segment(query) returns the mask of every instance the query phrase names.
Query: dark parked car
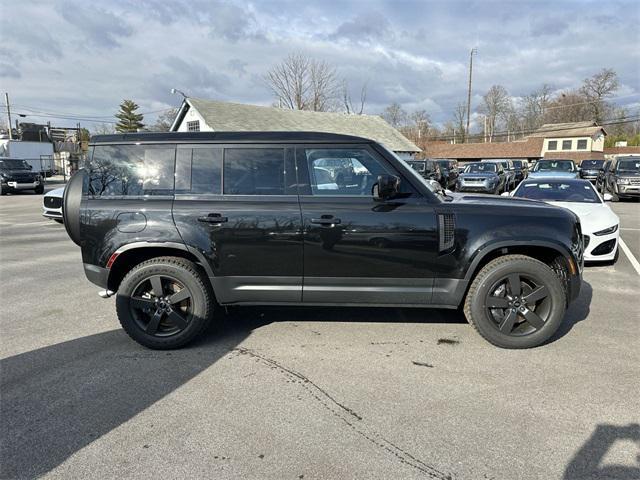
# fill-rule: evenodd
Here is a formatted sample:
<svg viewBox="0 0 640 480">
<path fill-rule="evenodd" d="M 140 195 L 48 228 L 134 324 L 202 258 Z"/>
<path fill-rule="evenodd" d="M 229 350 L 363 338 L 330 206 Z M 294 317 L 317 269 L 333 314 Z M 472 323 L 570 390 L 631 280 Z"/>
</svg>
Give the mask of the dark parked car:
<svg viewBox="0 0 640 480">
<path fill-rule="evenodd" d="M 595 182 L 596 189 L 600 192 L 604 194 L 605 190 L 604 189 L 605 176 L 609 169 L 612 160 L 605 160 L 605 161 L 602 167 L 599 171 L 597 176 Z"/>
<path fill-rule="evenodd" d="M 583 160 L 580 165 L 580 178 L 586 179 L 592 182 L 596 182 L 597 178 L 604 166 L 605 160 Z"/>
<path fill-rule="evenodd" d="M 516 176 L 516 170 L 512 160 L 508 159 L 483 159 L 482 162 L 492 163 L 496 163 L 501 165 L 504 171 L 505 175 L 505 191 L 509 191 L 513 189 L 517 185 Z"/>
<path fill-rule="evenodd" d="M 467 165 L 459 176 L 456 189 L 461 192 L 477 192 L 493 194 L 497 194 L 506 190 L 505 185 L 506 176 L 502 165 L 498 163 L 480 162 L 476 162 Z"/>
<path fill-rule="evenodd" d="M 527 160 L 514 159 L 512 161 L 515 171 L 515 177 L 516 185 L 527 178 L 529 173 L 529 164 Z"/>
<path fill-rule="evenodd" d="M 454 190 L 456 185 L 459 174 L 458 164 L 457 160 L 445 159 L 440 159 L 436 161 L 439 164 L 442 175 L 441 179 L 440 184 L 446 189 Z"/>
<path fill-rule="evenodd" d="M 608 168 L 604 173 L 603 186 L 602 194 L 609 192 L 612 196 L 612 201 L 616 202 L 620 199 L 631 198 L 640 198 L 640 156 L 620 156 L 614 158 L 611 162 Z"/>
<path fill-rule="evenodd" d="M 32 190 L 37 194 L 42 194 L 44 191 L 44 185 L 41 176 L 37 173 L 32 172 L 32 167 L 24 160 L 20 159 L 0 158 L 0 196 L 12 192 L 28 190 Z"/>
<path fill-rule="evenodd" d="M 441 171 L 440 166 L 437 161 L 428 159 L 423 160 L 410 160 L 406 162 L 424 178 L 428 180 L 434 180 L 441 184 L 442 180 L 442 175 Z"/>
<path fill-rule="evenodd" d="M 579 219 L 570 211 L 533 201 L 446 194 L 441 188 L 435 188 L 388 149 L 368 139 L 325 133 L 286 132 L 136 133 L 93 137 L 85 168 L 72 177 L 65 190 L 63 204 L 64 225 L 72 240 L 81 247 L 86 277 L 104 289 L 102 296 L 117 294 L 116 309 L 122 326 L 133 339 L 152 349 L 178 348 L 197 337 L 218 314 L 222 305 L 376 306 L 458 308 L 463 305 L 466 316 L 485 340 L 504 348 L 529 348 L 547 341 L 561 325 L 568 304 L 579 295 L 583 262 L 583 238 Z M 329 158 L 349 158 L 357 168 L 357 182 L 324 189 L 315 178 L 315 165 Z"/>
</svg>

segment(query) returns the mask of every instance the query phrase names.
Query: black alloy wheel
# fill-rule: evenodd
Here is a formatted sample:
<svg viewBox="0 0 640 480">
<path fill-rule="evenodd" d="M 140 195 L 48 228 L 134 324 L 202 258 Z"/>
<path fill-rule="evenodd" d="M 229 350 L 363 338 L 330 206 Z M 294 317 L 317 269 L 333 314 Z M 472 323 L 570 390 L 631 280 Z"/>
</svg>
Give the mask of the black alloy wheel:
<svg viewBox="0 0 640 480">
<path fill-rule="evenodd" d="M 493 320 L 495 327 L 503 334 L 519 336 L 532 333 L 544 327 L 551 310 L 551 300 L 548 289 L 540 280 L 533 278 L 529 275 L 522 275 L 518 273 L 510 273 L 493 284 L 486 294 L 485 304 L 488 314 Z"/>
<path fill-rule="evenodd" d="M 149 335 L 164 337 L 176 334 L 185 329 L 192 316 L 192 295 L 187 287 L 170 275 L 153 275 L 139 283 L 134 289 L 134 293 L 129 300 L 130 313 L 137 325 Z"/>
<path fill-rule="evenodd" d="M 566 297 L 565 288 L 559 275 L 548 265 L 532 257 L 512 254 L 499 257 L 487 263 L 477 274 L 473 280 L 466 297 L 464 305 L 465 316 L 483 338 L 495 345 L 504 348 L 532 348 L 540 345 L 552 337 L 562 323 L 566 309 Z"/>
</svg>

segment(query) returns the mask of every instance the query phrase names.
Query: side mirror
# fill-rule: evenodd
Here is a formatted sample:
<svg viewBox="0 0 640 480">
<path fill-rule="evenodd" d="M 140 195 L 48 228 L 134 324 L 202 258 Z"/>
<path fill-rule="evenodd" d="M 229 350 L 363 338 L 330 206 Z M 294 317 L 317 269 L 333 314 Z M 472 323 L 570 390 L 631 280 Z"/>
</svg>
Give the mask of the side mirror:
<svg viewBox="0 0 640 480">
<path fill-rule="evenodd" d="M 603 195 L 604 202 L 605 201 L 611 201 L 613 197 L 611 196 L 613 195 L 607 192 Z"/>
<path fill-rule="evenodd" d="M 375 201 L 384 201 L 395 197 L 399 193 L 400 181 L 399 177 L 391 175 L 379 175 L 376 183 L 374 184 L 372 193 Z"/>
</svg>

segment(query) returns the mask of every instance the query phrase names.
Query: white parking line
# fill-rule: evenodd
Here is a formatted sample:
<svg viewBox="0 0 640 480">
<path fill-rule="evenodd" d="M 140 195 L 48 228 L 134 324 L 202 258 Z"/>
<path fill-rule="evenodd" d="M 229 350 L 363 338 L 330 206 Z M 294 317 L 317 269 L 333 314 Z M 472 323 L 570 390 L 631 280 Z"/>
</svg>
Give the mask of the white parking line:
<svg viewBox="0 0 640 480">
<path fill-rule="evenodd" d="M 626 244 L 622 239 L 623 238 L 619 238 L 619 244 L 623 251 L 626 255 L 634 268 L 638 274 L 639 276 L 640 274 L 640 264 Z"/>
<path fill-rule="evenodd" d="M 16 223 L 0 222 L 0 226 L 15 227 L 21 226 L 38 225 L 50 224 L 52 222 L 49 220 L 44 220 L 46 221 L 41 221 L 22 223 Z"/>
<path fill-rule="evenodd" d="M 640 231 L 640 228 L 620 228 L 620 230 L 631 231 Z"/>
</svg>

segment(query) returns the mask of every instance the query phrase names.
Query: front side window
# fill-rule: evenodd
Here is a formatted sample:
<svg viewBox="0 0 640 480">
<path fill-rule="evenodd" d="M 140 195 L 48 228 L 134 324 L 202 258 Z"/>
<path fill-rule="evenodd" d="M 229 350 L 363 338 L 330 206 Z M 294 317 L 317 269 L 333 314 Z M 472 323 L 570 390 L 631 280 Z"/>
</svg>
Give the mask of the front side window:
<svg viewBox="0 0 640 480">
<path fill-rule="evenodd" d="M 283 148 L 226 148 L 224 154 L 224 168 L 223 193 L 234 195 L 285 195 L 285 161 Z"/>
<path fill-rule="evenodd" d="M 555 141 L 549 141 L 548 144 L 548 150 L 557 150 L 557 141 L 553 140 Z"/>
<path fill-rule="evenodd" d="M 572 146 L 572 140 L 563 140 L 562 145 L 562 149 L 565 150 L 571 150 Z"/>
<path fill-rule="evenodd" d="M 587 140 L 585 139 L 581 139 L 577 141 L 577 149 L 580 150 L 586 150 L 587 148 Z"/>
<path fill-rule="evenodd" d="M 175 189 L 176 193 L 207 194 L 220 194 L 222 187 L 221 183 L 222 175 L 222 164 L 223 152 L 222 148 L 217 147 L 179 146 L 177 151 L 176 160 Z"/>
<path fill-rule="evenodd" d="M 89 176 L 89 183 L 88 194 L 95 197 L 112 196 L 162 195 L 173 194 L 174 178 L 175 145 L 96 145 L 91 160 L 86 163 Z"/>
<path fill-rule="evenodd" d="M 330 149 L 320 148 L 318 149 L 304 149 L 304 156 L 310 177 L 311 191 L 313 195 L 344 195 L 371 196 L 373 187 L 379 175 L 394 174 L 389 167 L 373 156 L 365 148 L 344 149 L 340 148 Z"/>
</svg>

